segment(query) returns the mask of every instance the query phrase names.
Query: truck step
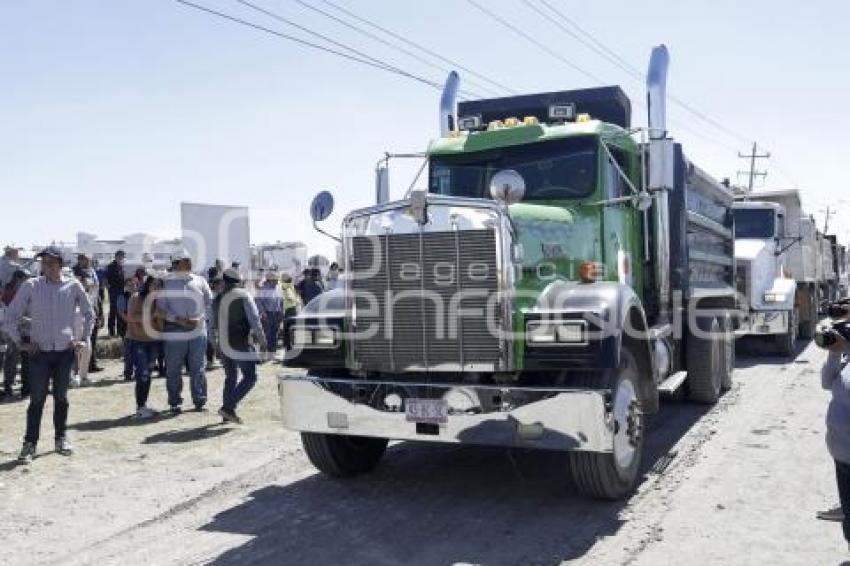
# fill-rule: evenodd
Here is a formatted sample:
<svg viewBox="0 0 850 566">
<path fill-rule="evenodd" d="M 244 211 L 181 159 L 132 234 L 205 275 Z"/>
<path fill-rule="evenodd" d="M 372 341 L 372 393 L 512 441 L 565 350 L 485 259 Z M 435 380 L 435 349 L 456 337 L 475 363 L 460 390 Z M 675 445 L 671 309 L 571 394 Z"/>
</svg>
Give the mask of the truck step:
<svg viewBox="0 0 850 566">
<path fill-rule="evenodd" d="M 657 386 L 659 393 L 670 395 L 674 394 L 679 387 L 683 384 L 687 376 L 687 371 L 680 371 L 671 375 Z"/>
</svg>

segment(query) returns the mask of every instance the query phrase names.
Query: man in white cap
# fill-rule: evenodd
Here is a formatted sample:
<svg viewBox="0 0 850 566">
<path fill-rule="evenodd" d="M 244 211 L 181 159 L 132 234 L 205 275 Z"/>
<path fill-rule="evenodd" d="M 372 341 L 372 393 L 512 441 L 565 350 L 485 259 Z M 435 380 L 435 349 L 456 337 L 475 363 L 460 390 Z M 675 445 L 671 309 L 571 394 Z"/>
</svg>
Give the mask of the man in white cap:
<svg viewBox="0 0 850 566">
<path fill-rule="evenodd" d="M 207 329 L 206 314 L 212 304 L 212 295 L 209 285 L 205 279 L 192 273 L 192 260 L 186 252 L 179 254 L 173 258 L 174 271 L 166 277 L 156 303 L 157 308 L 165 313 L 164 343 L 168 402 L 173 414 L 181 412 L 183 382 L 181 373 L 184 361 L 188 364 L 192 400 L 196 410 L 204 411 L 207 400 L 207 386 L 205 372 L 205 356 L 207 340 Z"/>
</svg>

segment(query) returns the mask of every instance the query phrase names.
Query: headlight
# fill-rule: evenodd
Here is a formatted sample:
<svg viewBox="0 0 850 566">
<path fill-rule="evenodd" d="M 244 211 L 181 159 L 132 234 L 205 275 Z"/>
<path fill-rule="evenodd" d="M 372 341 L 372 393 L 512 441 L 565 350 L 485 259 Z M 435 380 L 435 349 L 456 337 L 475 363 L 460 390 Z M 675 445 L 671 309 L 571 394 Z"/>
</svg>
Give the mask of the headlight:
<svg viewBox="0 0 850 566">
<path fill-rule="evenodd" d="M 313 334 L 312 330 L 306 329 L 299 329 L 297 328 L 293 330 L 293 340 L 294 344 L 298 346 L 311 345 L 313 342 Z"/>
<path fill-rule="evenodd" d="M 331 346 L 336 343 L 335 330 L 330 328 L 326 328 L 322 329 L 318 329 L 314 331 L 313 339 L 313 343 L 318 346 Z"/>
<path fill-rule="evenodd" d="M 292 338 L 295 346 L 306 347 L 331 347 L 336 345 L 337 341 L 336 335 L 337 331 L 335 328 L 323 327 L 325 328 L 295 328 L 292 332 Z"/>
<path fill-rule="evenodd" d="M 787 297 L 786 293 L 769 292 L 764 293 L 764 302 L 769 303 L 785 302 Z"/>
<path fill-rule="evenodd" d="M 528 343 L 538 345 L 579 344 L 583 344 L 586 342 L 584 322 L 560 322 L 556 321 L 548 322 L 544 322 L 532 321 L 527 324 L 526 330 Z"/>
<path fill-rule="evenodd" d="M 584 338 L 583 325 L 579 324 L 562 324 L 557 327 L 557 341 L 563 343 L 579 343 L 584 342 Z"/>
</svg>

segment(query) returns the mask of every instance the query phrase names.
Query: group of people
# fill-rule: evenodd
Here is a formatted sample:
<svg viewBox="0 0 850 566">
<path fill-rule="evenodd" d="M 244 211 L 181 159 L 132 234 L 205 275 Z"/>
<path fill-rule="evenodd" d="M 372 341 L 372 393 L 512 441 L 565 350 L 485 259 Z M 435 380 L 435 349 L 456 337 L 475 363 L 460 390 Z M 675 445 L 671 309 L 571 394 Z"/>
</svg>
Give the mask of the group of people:
<svg viewBox="0 0 850 566">
<path fill-rule="evenodd" d="M 124 267 L 125 254 L 119 250 L 104 271 L 98 271 L 87 256 L 81 254 L 73 268 L 64 267 L 61 251 L 50 246 L 39 253 L 41 275 L 32 274 L 18 264 L 16 250 L 8 247 L 0 261 L 0 281 L 4 311 L 2 324 L 4 380 L 3 392 L 11 397 L 18 361 L 21 368 L 21 397 L 29 396 L 26 430 L 18 461 L 29 463 L 35 457 L 44 405 L 49 392 L 54 396 L 54 421 L 56 453 L 67 455 L 74 451 L 67 435 L 68 387 L 90 383 L 89 372 L 101 370 L 96 358 L 96 343 L 99 330 L 105 326 L 109 335 L 123 338 L 124 378 L 135 381 L 135 416 L 144 420 L 158 414 L 148 406 L 153 370 L 165 376 L 169 412 L 175 416 L 183 411 L 183 368 L 188 372 L 191 402 L 196 411 L 205 411 L 208 399 L 206 372 L 218 357 L 225 373 L 220 416 L 227 422 L 242 424 L 236 408 L 257 382 L 257 365 L 278 349 L 282 334 L 284 348 L 289 348 L 289 327 L 300 306 L 337 284 L 340 271 L 334 264 L 326 284 L 318 271 L 306 270 L 297 282 L 289 275 L 270 270 L 245 281 L 236 263 L 226 270 L 220 260 L 207 271 L 207 279 L 193 273 L 192 259 L 186 254 L 175 256 L 167 272 L 151 272 L 142 268 L 127 277 Z M 107 296 L 109 313 L 103 317 Z"/>
</svg>

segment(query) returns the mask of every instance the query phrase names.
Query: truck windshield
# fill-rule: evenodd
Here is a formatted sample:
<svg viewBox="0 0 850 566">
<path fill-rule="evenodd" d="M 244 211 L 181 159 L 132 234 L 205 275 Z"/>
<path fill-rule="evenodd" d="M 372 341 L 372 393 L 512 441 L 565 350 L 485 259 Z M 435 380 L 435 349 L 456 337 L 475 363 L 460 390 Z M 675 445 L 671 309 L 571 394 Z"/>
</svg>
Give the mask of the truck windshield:
<svg viewBox="0 0 850 566">
<path fill-rule="evenodd" d="M 456 155 L 439 155 L 430 157 L 429 192 L 443 195 L 478 198 L 490 198 L 489 185 L 492 176 L 500 170 L 513 169 L 523 177 L 526 187 L 524 200 L 546 200 L 575 198 L 588 196 L 594 191 L 597 179 L 597 138 L 588 136 Z"/>
<path fill-rule="evenodd" d="M 774 237 L 775 233 L 775 215 L 773 210 L 769 209 L 745 208 L 734 209 L 735 233 L 735 238 L 757 238 L 761 239 Z"/>
</svg>

